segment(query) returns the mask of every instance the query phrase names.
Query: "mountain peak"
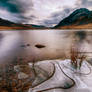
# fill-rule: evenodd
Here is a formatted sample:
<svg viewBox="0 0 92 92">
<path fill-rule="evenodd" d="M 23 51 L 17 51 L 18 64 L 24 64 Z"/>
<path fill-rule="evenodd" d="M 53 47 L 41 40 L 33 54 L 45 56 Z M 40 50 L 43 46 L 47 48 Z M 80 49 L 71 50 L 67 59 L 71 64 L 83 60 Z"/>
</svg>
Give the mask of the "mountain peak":
<svg viewBox="0 0 92 92">
<path fill-rule="evenodd" d="M 90 11 L 86 8 L 80 8 L 76 10 L 72 13 L 76 13 L 75 12 L 77 13 L 82 12 L 88 12 Z"/>
<path fill-rule="evenodd" d="M 84 8 L 81 8 L 76 10 L 69 16 L 71 17 L 78 14 L 88 14 L 90 11 L 88 9 Z"/>
</svg>

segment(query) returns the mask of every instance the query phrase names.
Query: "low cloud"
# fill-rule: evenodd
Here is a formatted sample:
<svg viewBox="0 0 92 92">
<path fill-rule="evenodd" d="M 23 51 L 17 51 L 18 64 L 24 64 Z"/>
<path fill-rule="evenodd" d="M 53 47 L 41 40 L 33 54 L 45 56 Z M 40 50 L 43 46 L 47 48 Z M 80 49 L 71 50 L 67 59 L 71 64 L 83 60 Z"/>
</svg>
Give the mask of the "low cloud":
<svg viewBox="0 0 92 92">
<path fill-rule="evenodd" d="M 78 2 L 77 6 L 83 8 L 87 8 L 91 10 L 92 10 L 92 0 L 78 0 Z"/>
<path fill-rule="evenodd" d="M 87 7 L 92 6 L 92 0 L 81 0 L 81 5 Z"/>
</svg>

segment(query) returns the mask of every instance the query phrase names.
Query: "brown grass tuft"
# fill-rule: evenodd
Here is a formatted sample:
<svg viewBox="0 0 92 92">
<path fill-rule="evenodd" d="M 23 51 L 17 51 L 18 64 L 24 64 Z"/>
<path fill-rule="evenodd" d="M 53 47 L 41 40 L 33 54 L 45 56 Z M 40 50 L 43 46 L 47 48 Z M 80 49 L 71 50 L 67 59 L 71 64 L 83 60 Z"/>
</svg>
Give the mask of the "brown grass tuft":
<svg viewBox="0 0 92 92">
<path fill-rule="evenodd" d="M 80 69 L 84 60 L 86 59 L 86 55 L 85 57 L 84 53 L 80 52 L 80 50 L 78 48 L 72 47 L 71 50 L 70 54 L 71 52 L 70 60 L 71 58 L 71 63 L 74 67 L 75 68 L 77 69 L 78 67 Z"/>
</svg>

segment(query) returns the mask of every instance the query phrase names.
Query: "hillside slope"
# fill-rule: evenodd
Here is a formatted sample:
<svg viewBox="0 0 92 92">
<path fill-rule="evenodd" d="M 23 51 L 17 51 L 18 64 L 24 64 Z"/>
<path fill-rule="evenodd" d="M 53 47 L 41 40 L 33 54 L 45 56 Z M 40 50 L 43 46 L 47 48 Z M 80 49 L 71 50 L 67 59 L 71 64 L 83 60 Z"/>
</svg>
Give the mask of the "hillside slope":
<svg viewBox="0 0 92 92">
<path fill-rule="evenodd" d="M 74 11 L 74 12 L 67 17 L 62 20 L 59 24 L 54 27 L 54 28 L 92 28 L 91 26 L 92 24 L 92 11 L 87 10 L 89 9 L 83 8 L 81 8 Z M 89 26 L 90 24 L 90 27 Z"/>
</svg>

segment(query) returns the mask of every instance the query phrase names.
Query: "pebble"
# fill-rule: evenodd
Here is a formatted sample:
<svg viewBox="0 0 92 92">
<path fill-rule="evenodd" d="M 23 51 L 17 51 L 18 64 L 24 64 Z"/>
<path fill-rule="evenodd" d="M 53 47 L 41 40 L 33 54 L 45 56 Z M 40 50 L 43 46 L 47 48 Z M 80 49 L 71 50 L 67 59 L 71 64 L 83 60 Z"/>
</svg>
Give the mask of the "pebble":
<svg viewBox="0 0 92 92">
<path fill-rule="evenodd" d="M 21 71 L 18 75 L 18 79 L 25 79 L 29 77 L 28 75 L 22 72 Z"/>
</svg>

